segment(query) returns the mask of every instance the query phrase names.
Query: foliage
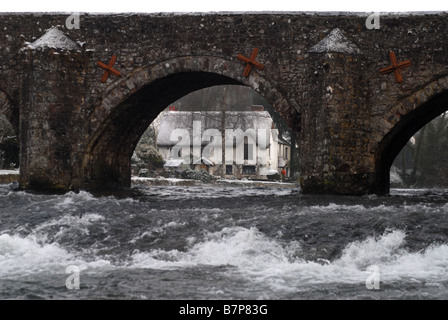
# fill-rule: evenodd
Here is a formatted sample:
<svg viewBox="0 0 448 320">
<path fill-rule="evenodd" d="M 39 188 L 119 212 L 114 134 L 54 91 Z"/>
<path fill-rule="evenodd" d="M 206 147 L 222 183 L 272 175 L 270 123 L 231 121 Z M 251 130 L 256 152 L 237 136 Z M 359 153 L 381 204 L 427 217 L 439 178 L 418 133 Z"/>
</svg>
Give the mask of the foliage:
<svg viewBox="0 0 448 320">
<path fill-rule="evenodd" d="M 157 148 L 157 134 L 156 130 L 154 126 L 150 125 L 141 137 L 137 148 L 136 146 L 136 150 L 142 149 L 144 145 L 151 146 L 154 148 Z"/>
<path fill-rule="evenodd" d="M 404 186 L 409 187 L 448 187 L 448 113 L 445 113 L 430 122 L 419 131 L 406 145 L 396 158 L 393 165 L 395 172 L 399 174 Z"/>
<path fill-rule="evenodd" d="M 159 154 L 154 146 L 144 143 L 140 143 L 137 147 L 131 159 L 131 166 L 133 175 L 144 176 L 155 176 L 160 175 L 160 171 L 163 169 L 164 161 L 163 157 Z"/>
<path fill-rule="evenodd" d="M 0 114 L 0 169 L 11 169 L 18 168 L 19 164 L 19 143 L 11 124 L 9 122 L 4 115 Z"/>
<path fill-rule="evenodd" d="M 183 179 L 189 179 L 200 180 L 205 183 L 208 183 L 216 180 L 216 177 L 213 176 L 209 174 L 209 173 L 202 169 L 198 171 L 189 169 L 188 168 L 182 171 L 177 170 L 175 175 Z"/>
</svg>

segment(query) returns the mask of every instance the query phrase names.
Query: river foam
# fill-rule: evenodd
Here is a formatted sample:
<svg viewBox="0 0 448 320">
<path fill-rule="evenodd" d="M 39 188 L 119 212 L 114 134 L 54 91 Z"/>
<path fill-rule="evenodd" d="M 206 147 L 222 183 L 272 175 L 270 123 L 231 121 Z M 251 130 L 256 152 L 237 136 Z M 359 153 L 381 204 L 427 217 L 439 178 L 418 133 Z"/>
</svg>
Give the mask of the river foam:
<svg viewBox="0 0 448 320">
<path fill-rule="evenodd" d="M 237 227 L 224 229 L 219 232 L 209 234 L 206 240 L 192 245 L 186 252 L 157 250 L 134 253 L 129 268 L 153 268 L 157 269 L 172 268 L 185 268 L 203 265 L 236 267 L 230 272 L 237 272 L 254 281 L 262 283 L 270 283 L 276 287 L 294 290 L 300 286 L 313 284 L 338 283 L 364 285 L 366 280 L 371 273 L 368 269 L 372 266 L 378 267 L 381 282 L 411 279 L 422 282 L 439 280 L 448 281 L 448 246 L 444 244 L 440 245 L 434 245 L 421 252 L 410 252 L 402 247 L 405 242 L 406 235 L 404 231 L 398 230 L 391 230 L 377 237 L 369 237 L 362 241 L 355 241 L 346 246 L 340 257 L 332 261 L 321 259 L 310 261 L 301 258 L 301 245 L 297 242 L 284 244 L 277 240 L 268 238 L 255 228 L 246 229 Z"/>
<path fill-rule="evenodd" d="M 374 275 L 380 284 L 380 292 L 387 291 L 388 297 L 420 297 L 423 289 L 428 297 L 446 297 L 448 285 L 448 247 L 446 239 L 448 205 L 445 194 L 432 193 L 429 199 L 421 191 L 415 196 L 394 195 L 390 197 L 317 197 L 272 191 L 256 188 L 216 189 L 210 195 L 196 196 L 199 192 L 207 192 L 207 188 L 147 188 L 151 196 L 125 197 L 104 196 L 98 197 L 86 192 L 70 192 L 63 195 L 43 195 L 20 192 L 3 194 L 0 221 L 0 280 L 10 281 L 0 294 L 0 298 L 21 296 L 32 280 L 33 295 L 47 297 L 56 293 L 66 297 L 65 279 L 67 266 L 77 266 L 81 271 L 81 281 L 85 288 L 84 296 L 101 298 L 119 291 L 122 298 L 131 295 L 153 297 L 186 297 L 211 298 L 215 293 L 228 298 L 327 298 L 362 297 L 369 290 L 367 281 Z M 43 292 L 43 284 L 53 281 Z"/>
</svg>

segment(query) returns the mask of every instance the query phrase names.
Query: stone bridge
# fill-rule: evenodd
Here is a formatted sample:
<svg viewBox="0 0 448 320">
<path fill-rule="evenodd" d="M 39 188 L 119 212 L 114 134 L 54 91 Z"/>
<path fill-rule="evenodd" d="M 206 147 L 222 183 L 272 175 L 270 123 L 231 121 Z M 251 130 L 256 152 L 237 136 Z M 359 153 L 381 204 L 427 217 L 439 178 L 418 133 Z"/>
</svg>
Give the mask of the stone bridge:
<svg viewBox="0 0 448 320">
<path fill-rule="evenodd" d="M 301 186 L 304 193 L 352 194 L 387 193 L 389 189 L 389 170 L 393 160 L 409 138 L 425 124 L 448 109 L 448 17 L 447 13 L 382 14 L 366 24 L 369 13 L 343 13 L 337 14 L 311 13 L 123 14 L 81 14 L 69 19 L 70 14 L 0 14 L 0 108 L 17 131 L 20 143 L 20 186 L 24 189 L 86 189 L 130 185 L 130 158 L 141 135 L 156 116 L 171 103 L 190 92 L 214 85 L 230 84 L 250 86 L 270 102 L 286 121 L 298 139 L 301 164 Z M 252 68 L 244 74 L 248 59 Z M 246 57 L 246 62 L 238 58 L 239 54 Z M 259 54 L 251 56 L 256 47 Z"/>
</svg>

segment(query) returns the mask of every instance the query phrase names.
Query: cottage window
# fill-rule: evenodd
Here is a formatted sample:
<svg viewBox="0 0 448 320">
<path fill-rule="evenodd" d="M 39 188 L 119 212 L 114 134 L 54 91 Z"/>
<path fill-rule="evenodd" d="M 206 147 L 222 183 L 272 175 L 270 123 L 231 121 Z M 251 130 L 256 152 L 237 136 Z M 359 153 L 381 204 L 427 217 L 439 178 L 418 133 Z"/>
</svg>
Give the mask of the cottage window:
<svg viewBox="0 0 448 320">
<path fill-rule="evenodd" d="M 256 175 L 256 171 L 255 166 L 243 166 L 242 169 L 242 174 L 249 175 Z"/>
<path fill-rule="evenodd" d="M 253 145 L 248 143 L 248 139 L 246 136 L 244 139 L 244 160 L 252 160 L 254 159 L 253 154 Z"/>
</svg>

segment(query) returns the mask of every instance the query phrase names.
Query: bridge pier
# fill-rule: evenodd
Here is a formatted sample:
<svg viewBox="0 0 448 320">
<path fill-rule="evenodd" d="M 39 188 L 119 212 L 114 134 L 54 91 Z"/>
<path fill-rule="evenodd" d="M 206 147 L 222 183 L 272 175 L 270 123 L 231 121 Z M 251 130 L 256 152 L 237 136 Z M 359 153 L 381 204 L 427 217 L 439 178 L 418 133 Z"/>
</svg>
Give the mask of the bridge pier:
<svg viewBox="0 0 448 320">
<path fill-rule="evenodd" d="M 315 79 L 314 88 L 315 105 L 309 108 L 304 108 L 302 115 L 302 129 L 300 133 L 299 146 L 301 161 L 301 184 L 303 193 L 328 194 L 350 194 L 354 195 L 375 193 L 374 177 L 375 165 L 374 153 L 371 149 L 371 132 L 372 120 L 368 100 L 368 79 L 358 71 L 361 66 L 366 67 L 367 62 L 364 56 L 360 54 L 338 53 L 314 53 L 309 55 L 321 68 Z"/>
<path fill-rule="evenodd" d="M 83 129 L 83 115 L 89 111 L 85 109 L 84 100 L 85 93 L 84 80 L 89 59 L 89 53 L 77 49 L 39 47 L 35 48 L 29 46 L 21 50 L 24 79 L 20 94 L 21 98 L 19 126 L 20 158 L 20 175 L 19 184 L 22 189 L 45 190 L 61 189 L 65 190 L 76 189 L 80 187 L 79 152 L 85 139 Z"/>
</svg>

